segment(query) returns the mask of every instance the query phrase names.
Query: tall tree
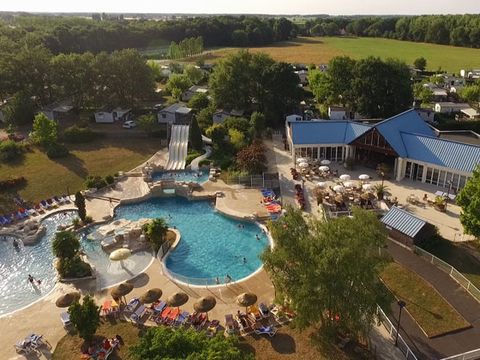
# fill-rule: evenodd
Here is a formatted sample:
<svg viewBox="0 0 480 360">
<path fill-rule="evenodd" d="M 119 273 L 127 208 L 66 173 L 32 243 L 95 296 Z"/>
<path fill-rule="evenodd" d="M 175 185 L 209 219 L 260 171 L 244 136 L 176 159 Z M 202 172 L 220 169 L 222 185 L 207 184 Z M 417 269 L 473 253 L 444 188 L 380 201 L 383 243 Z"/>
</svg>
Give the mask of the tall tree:
<svg viewBox="0 0 480 360">
<path fill-rule="evenodd" d="M 76 191 L 74 203 L 78 210 L 78 212 L 79 218 L 83 221 L 81 222 L 85 222 L 86 216 L 86 209 L 85 198 L 81 192 L 79 190 L 77 193 Z"/>
<path fill-rule="evenodd" d="M 463 189 L 461 190 L 456 199 L 457 204 L 463 209 L 460 215 L 460 220 L 466 233 L 474 236 L 478 239 L 480 239 L 480 166 L 477 166 L 473 173 L 473 175 L 467 182 Z"/>
<path fill-rule="evenodd" d="M 68 308 L 68 312 L 70 316 L 70 319 L 75 328 L 78 332 L 79 336 L 83 339 L 89 344 L 93 339 L 93 337 L 100 324 L 100 309 L 95 303 L 94 299 L 87 294 L 83 299 L 82 304 L 75 302 Z"/>
<path fill-rule="evenodd" d="M 151 220 L 151 221 L 144 225 L 143 230 L 148 240 L 151 244 L 154 251 L 158 251 L 162 244 L 164 243 L 166 234 L 168 229 L 168 225 L 164 218 L 156 218 Z"/>
<path fill-rule="evenodd" d="M 427 64 L 427 60 L 423 57 L 418 57 L 420 58 L 415 59 L 413 64 L 416 69 L 422 70 L 422 71 L 426 69 Z"/>
<path fill-rule="evenodd" d="M 56 257 L 60 258 L 64 258 L 71 259 L 77 254 L 80 248 L 80 243 L 78 238 L 73 231 L 61 231 L 56 233 L 54 239 L 52 243 L 52 247 L 53 253 Z"/>
<path fill-rule="evenodd" d="M 190 133 L 189 131 L 190 137 L 190 142 L 192 146 L 192 148 L 198 151 L 202 150 L 203 146 L 202 134 L 198 124 L 197 121 L 196 117 L 194 116 L 191 122 L 190 127 Z"/>
<path fill-rule="evenodd" d="M 34 117 L 35 106 L 31 96 L 30 96 L 24 92 L 18 92 L 13 98 L 8 101 L 6 108 L 6 116 L 7 122 L 16 126 L 24 125 L 28 125 L 32 124 Z"/>
<path fill-rule="evenodd" d="M 185 75 L 176 74 L 172 74 L 169 78 L 169 79 L 166 85 L 166 90 L 171 93 L 173 97 L 177 100 L 180 100 L 182 93 L 186 91 L 191 85 L 192 87 L 192 83 L 189 78 Z"/>
<path fill-rule="evenodd" d="M 40 113 L 35 116 L 32 130 L 31 137 L 34 141 L 42 146 L 47 147 L 57 143 L 58 135 L 58 126 L 55 121 L 51 120 L 43 113 Z"/>
<path fill-rule="evenodd" d="M 266 268 L 270 275 L 279 295 L 287 300 L 297 315 L 296 321 L 301 328 L 311 325 L 319 326 L 321 330 L 329 334 L 341 331 L 356 335 L 365 335 L 375 320 L 377 303 L 383 304 L 385 294 L 378 278 L 379 267 L 383 261 L 377 256 L 379 246 L 383 246 L 387 237 L 385 229 L 374 214 L 360 209 L 354 209 L 352 218 L 344 217 L 334 219 L 328 222 L 314 218 L 306 220 L 300 211 L 289 206 L 285 215 L 269 225 L 276 246 L 266 250 L 262 257 Z"/>
</svg>

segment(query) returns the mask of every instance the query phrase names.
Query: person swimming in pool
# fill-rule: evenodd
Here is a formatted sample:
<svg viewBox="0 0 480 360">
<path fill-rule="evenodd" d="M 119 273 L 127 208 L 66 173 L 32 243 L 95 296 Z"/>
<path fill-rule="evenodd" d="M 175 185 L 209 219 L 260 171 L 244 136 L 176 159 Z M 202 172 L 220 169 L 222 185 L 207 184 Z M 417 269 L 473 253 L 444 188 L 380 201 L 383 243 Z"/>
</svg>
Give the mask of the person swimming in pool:
<svg viewBox="0 0 480 360">
<path fill-rule="evenodd" d="M 19 246 L 18 241 L 15 239 L 14 238 L 12 244 L 14 248 L 18 248 Z"/>
<path fill-rule="evenodd" d="M 260 238 L 258 234 L 254 235 L 256 236 L 256 240 L 260 240 Z"/>
<path fill-rule="evenodd" d="M 247 262 L 247 261 L 246 257 L 243 257 L 242 260 L 243 264 L 246 264 Z"/>
<path fill-rule="evenodd" d="M 33 276 L 29 274 L 28 275 L 28 281 L 32 284 L 34 284 L 34 280 L 35 280 Z"/>
</svg>

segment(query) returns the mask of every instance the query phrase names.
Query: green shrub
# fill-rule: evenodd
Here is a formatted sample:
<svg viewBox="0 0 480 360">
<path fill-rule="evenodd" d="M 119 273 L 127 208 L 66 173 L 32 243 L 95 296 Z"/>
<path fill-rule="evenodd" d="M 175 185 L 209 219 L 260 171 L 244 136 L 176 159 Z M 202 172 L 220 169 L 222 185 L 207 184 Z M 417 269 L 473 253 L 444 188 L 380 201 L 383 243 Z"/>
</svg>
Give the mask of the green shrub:
<svg viewBox="0 0 480 360">
<path fill-rule="evenodd" d="M 69 155 L 69 151 L 64 145 L 56 143 L 51 143 L 53 144 L 48 145 L 46 155 L 51 159 L 61 158 L 65 157 Z"/>
<path fill-rule="evenodd" d="M 201 161 L 200 160 L 199 165 L 200 167 L 205 166 L 210 166 L 211 162 L 211 160 L 205 159 Z"/>
<path fill-rule="evenodd" d="M 80 278 L 90 276 L 92 275 L 92 271 L 90 265 L 86 263 L 77 255 L 72 258 L 59 258 L 59 260 L 57 269 L 60 275 L 64 278 Z"/>
<path fill-rule="evenodd" d="M 79 127 L 75 125 L 65 129 L 64 134 L 65 141 L 72 143 L 83 143 L 93 141 L 96 137 L 96 133 L 91 130 L 90 128 L 86 127 Z"/>
<path fill-rule="evenodd" d="M 7 140 L 0 143 L 0 161 L 4 162 L 8 162 L 16 160 L 22 157 L 25 151 L 25 149 L 23 145 L 12 140 Z"/>
<path fill-rule="evenodd" d="M 99 189 L 104 187 L 108 184 L 107 183 L 103 178 L 99 176 L 94 176 L 90 175 L 86 178 L 85 183 L 86 188 L 90 189 L 94 188 Z"/>
<path fill-rule="evenodd" d="M 72 220 L 72 224 L 75 229 L 77 229 L 81 227 L 81 219 L 77 217 Z"/>
<path fill-rule="evenodd" d="M 115 180 L 114 181 L 114 176 L 110 175 L 107 175 L 105 178 L 105 182 L 109 185 L 113 184 Z"/>
<path fill-rule="evenodd" d="M 84 220 L 84 224 L 89 224 L 93 222 L 93 220 L 92 216 L 87 215 Z"/>
<path fill-rule="evenodd" d="M 18 177 L 0 181 L 0 190 L 2 191 L 11 189 L 16 187 L 19 186 L 25 185 L 27 181 L 25 177 L 22 176 Z"/>
<path fill-rule="evenodd" d="M 203 152 L 198 151 L 194 150 L 189 152 L 186 158 L 186 165 L 188 165 L 196 158 L 204 154 L 203 153 Z"/>
</svg>

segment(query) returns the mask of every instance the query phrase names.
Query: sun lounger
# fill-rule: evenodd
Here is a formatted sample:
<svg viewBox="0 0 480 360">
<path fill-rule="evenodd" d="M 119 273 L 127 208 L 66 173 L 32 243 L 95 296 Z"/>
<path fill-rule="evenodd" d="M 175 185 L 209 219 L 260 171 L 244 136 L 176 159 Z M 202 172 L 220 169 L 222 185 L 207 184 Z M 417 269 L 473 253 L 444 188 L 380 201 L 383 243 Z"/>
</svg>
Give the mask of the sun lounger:
<svg viewBox="0 0 480 360">
<path fill-rule="evenodd" d="M 166 302 L 164 301 L 160 301 L 153 304 L 152 303 L 151 310 L 153 310 L 154 315 L 158 314 L 162 312 L 166 306 Z"/>
<path fill-rule="evenodd" d="M 255 333 L 259 335 L 266 334 L 272 337 L 276 334 L 277 330 L 274 326 L 270 325 L 271 326 L 261 326 L 257 328 L 255 328 Z"/>
<path fill-rule="evenodd" d="M 226 333 L 230 335 L 235 334 L 236 331 L 238 327 L 234 319 L 232 314 L 229 314 L 225 315 L 225 329 Z"/>
<path fill-rule="evenodd" d="M 214 337 L 217 333 L 219 325 L 219 321 L 217 320 L 212 320 L 208 326 L 206 332 L 207 337 Z"/>
<path fill-rule="evenodd" d="M 268 307 L 263 303 L 260 303 L 259 306 L 259 310 L 262 317 L 266 318 L 270 316 L 270 311 Z"/>
<path fill-rule="evenodd" d="M 68 312 L 64 312 L 60 314 L 60 318 L 64 327 L 65 328 L 66 328 L 71 325 L 70 316 Z"/>
<path fill-rule="evenodd" d="M 133 312 L 136 309 L 140 302 L 138 298 L 132 298 L 127 304 L 125 308 L 125 311 L 129 312 Z"/>
<path fill-rule="evenodd" d="M 51 209 L 50 208 L 51 206 L 46 202 L 48 201 L 43 200 L 41 201 L 40 202 L 40 206 L 45 210 Z"/>
<path fill-rule="evenodd" d="M 64 194 L 63 196 L 62 194 L 62 197 L 65 203 L 70 203 L 71 201 L 69 196 Z"/>
<path fill-rule="evenodd" d="M 35 350 L 32 345 L 31 342 L 25 342 L 25 340 L 20 340 L 22 341 L 18 341 L 15 345 L 14 344 L 15 350 L 18 354 L 29 354 L 33 351 Z"/>
<path fill-rule="evenodd" d="M 145 315 L 146 311 L 146 309 L 144 305 L 142 304 L 131 314 L 130 319 L 137 323 L 141 321 L 142 317 Z"/>
<path fill-rule="evenodd" d="M 62 205 L 66 202 L 65 201 L 64 199 L 60 197 L 54 196 L 53 199 L 57 204 Z"/>
<path fill-rule="evenodd" d="M 102 314 L 105 316 L 110 314 L 112 310 L 112 300 L 108 299 L 103 302 L 101 310 L 102 310 Z"/>
<path fill-rule="evenodd" d="M 208 319 L 207 314 L 203 313 L 202 313 L 197 317 L 197 321 L 196 324 L 194 324 L 195 329 L 198 331 L 203 329 L 207 324 L 208 323 Z"/>
<path fill-rule="evenodd" d="M 252 305 L 252 306 L 247 307 L 247 313 L 251 318 L 254 321 L 258 321 L 262 319 L 262 316 L 257 306 L 256 305 Z"/>
<path fill-rule="evenodd" d="M 38 335 L 34 333 L 33 333 L 26 337 L 25 341 L 27 341 L 27 340 L 31 342 L 34 348 L 37 348 L 42 346 L 46 344 L 45 343 L 43 340 L 43 335 Z"/>
<path fill-rule="evenodd" d="M 251 333 L 253 331 L 251 323 L 246 315 L 238 315 L 238 313 L 235 317 L 235 319 L 237 322 L 240 332 L 241 335 L 247 335 Z"/>
<path fill-rule="evenodd" d="M 168 318 L 168 316 L 173 309 L 173 308 L 166 306 L 161 313 L 154 318 L 154 321 L 158 324 L 162 324 L 166 322 Z"/>
<path fill-rule="evenodd" d="M 166 317 L 164 324 L 169 325 L 173 325 L 180 314 L 180 311 L 178 307 L 176 308 L 172 308 L 172 309 Z"/>
<path fill-rule="evenodd" d="M 190 314 L 188 311 L 183 311 L 182 313 L 178 315 L 178 316 L 173 324 L 176 328 L 177 327 L 184 325 L 186 323 L 188 318 L 189 318 Z"/>
</svg>

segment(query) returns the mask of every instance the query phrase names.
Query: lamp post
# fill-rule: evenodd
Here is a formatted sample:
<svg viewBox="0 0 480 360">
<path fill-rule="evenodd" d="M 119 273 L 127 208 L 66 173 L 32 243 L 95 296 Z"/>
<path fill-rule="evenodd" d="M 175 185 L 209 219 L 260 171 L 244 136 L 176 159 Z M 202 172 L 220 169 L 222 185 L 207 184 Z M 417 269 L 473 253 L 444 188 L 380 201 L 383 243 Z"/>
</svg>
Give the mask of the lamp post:
<svg viewBox="0 0 480 360">
<path fill-rule="evenodd" d="M 397 303 L 399 307 L 399 313 L 397 327 L 395 343 L 395 346 L 398 346 L 398 341 L 400 325 L 402 310 L 406 305 L 406 303 L 402 300 L 398 300 Z"/>
<path fill-rule="evenodd" d="M 450 180 L 447 181 L 448 186 L 447 195 L 445 203 L 445 210 L 446 210 L 448 202 L 451 189 L 452 185 L 452 181 Z"/>
</svg>

